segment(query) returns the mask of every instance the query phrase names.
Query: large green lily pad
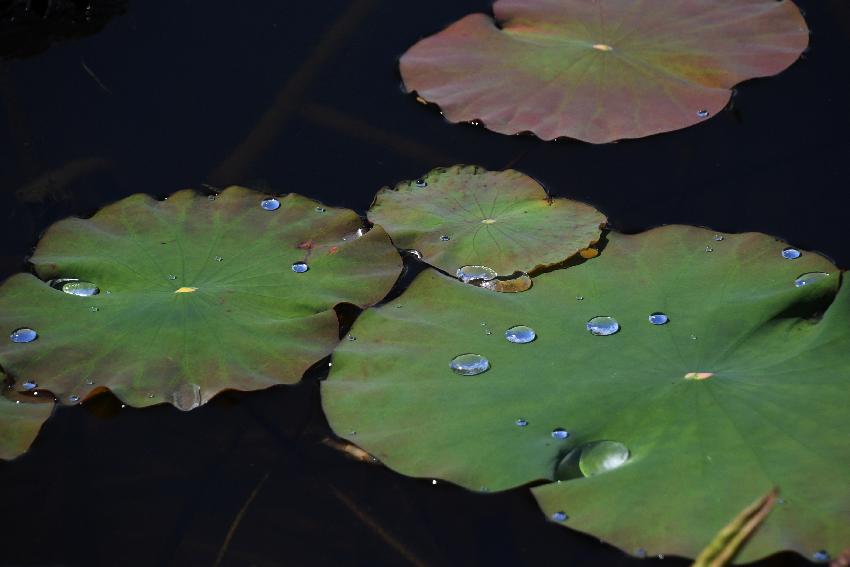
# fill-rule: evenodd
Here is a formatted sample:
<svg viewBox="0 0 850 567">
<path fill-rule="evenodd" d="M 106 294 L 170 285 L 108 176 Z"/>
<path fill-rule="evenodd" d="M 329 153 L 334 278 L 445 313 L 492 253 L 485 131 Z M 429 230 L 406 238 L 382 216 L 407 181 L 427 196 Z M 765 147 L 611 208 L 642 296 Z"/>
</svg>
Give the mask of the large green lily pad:
<svg viewBox="0 0 850 567">
<path fill-rule="evenodd" d="M 803 17 L 791 0 L 633 0 L 498 0 L 493 7 L 496 21 L 483 14 L 469 15 L 437 34 L 420 41 L 401 57 L 400 70 L 407 89 L 440 106 L 446 118 L 452 122 L 482 121 L 488 129 L 507 134 L 529 131 L 546 140 L 565 136 L 595 143 L 639 137 L 687 127 L 715 115 L 728 103 L 733 85 L 751 78 L 777 74 L 795 62 L 808 43 L 808 31 Z"/>
<path fill-rule="evenodd" d="M 49 228 L 30 260 L 38 276 L 23 273 L 12 277 L 0 287 L 0 363 L 19 385 L 28 380 L 57 395 L 64 403 L 76 403 L 97 389 L 108 388 L 126 403 L 139 407 L 168 401 L 182 409 L 193 409 L 224 389 L 252 390 L 299 380 L 306 369 L 331 352 L 338 339 L 338 321 L 333 307 L 342 302 L 368 307 L 386 295 L 401 271 L 401 258 L 380 226 L 363 234 L 362 221 L 352 210 L 327 208 L 314 201 L 294 194 L 279 198 L 277 210 L 262 209 L 263 195 L 235 186 L 213 199 L 186 190 L 161 201 L 137 194 L 105 208 L 89 219 L 66 219 Z M 54 279 L 75 278 L 96 284 L 100 292 L 92 297 L 69 295 L 45 282 Z M 10 341 L 10 332 L 27 327 L 39 333 L 36 341 L 21 343 Z M 305 261 L 310 269 L 298 274 L 290 266 Z"/>
<path fill-rule="evenodd" d="M 525 294 L 494 294 L 429 271 L 422 273 L 399 299 L 364 313 L 350 332 L 358 340 L 343 342 L 334 354 L 332 372 L 322 388 L 324 406 L 333 430 L 406 475 L 442 478 L 474 490 L 501 490 L 554 477 L 560 459 L 575 448 L 561 481 L 532 489 L 547 516 L 634 553 L 695 555 L 739 510 L 778 485 L 783 499 L 738 558 L 745 562 L 788 548 L 808 556 L 822 548 L 835 554 L 850 541 L 850 420 L 850 286 L 839 287 L 841 275 L 823 256 L 805 252 L 796 259 L 772 238 L 761 234 L 718 235 L 700 228 L 669 226 L 632 236 L 613 234 L 600 257 L 580 265 L 540 275 Z M 472 377 L 455 374 L 448 365 L 455 356 L 466 353 L 484 355 L 490 370 Z M 597 316 L 614 316 L 621 329 L 608 337 L 591 334 L 585 324 Z M 506 340 L 506 329 L 525 324 L 537 332 L 535 341 L 517 345 Z M 615 465 L 624 445 L 629 458 L 621 467 L 588 477 L 606 463 Z M 652 325 L 648 317 L 658 311 L 669 316 L 668 324 Z M 806 273 L 830 274 L 806 278 L 806 285 L 794 285 Z"/>
<path fill-rule="evenodd" d="M 451 274 L 464 266 L 484 265 L 504 275 L 519 271 L 526 272 L 563 261 L 599 239 L 601 226 L 607 221 L 600 212 L 588 205 L 573 200 L 550 198 L 540 184 L 523 173 L 513 170 L 491 172 L 476 166 L 455 166 L 448 168 L 437 168 L 418 180 L 401 182 L 394 189 L 385 188 L 380 191 L 368 213 L 369 220 L 384 227 L 397 246 L 418 251 L 424 261 Z"/>
<path fill-rule="evenodd" d="M 26 452 L 38 434 L 44 422 L 50 417 L 54 404 L 50 403 L 21 403 L 0 394 L 0 460 L 11 460 Z M 5 376 L 0 370 L 0 387 L 4 387 Z"/>
</svg>

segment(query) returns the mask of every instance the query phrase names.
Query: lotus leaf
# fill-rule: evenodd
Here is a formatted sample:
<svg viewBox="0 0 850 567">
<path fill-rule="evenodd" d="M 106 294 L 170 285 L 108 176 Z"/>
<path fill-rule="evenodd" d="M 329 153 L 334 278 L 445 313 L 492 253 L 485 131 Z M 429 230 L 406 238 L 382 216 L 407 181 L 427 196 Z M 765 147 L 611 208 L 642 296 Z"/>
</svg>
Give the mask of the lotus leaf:
<svg viewBox="0 0 850 567">
<path fill-rule="evenodd" d="M 54 407 L 53 403 L 22 403 L 4 396 L 0 396 L 0 460 L 11 460 L 26 452 L 36 437 L 43 424 L 49 417 Z M 4 382 L 5 376 L 0 371 L 0 385 Z"/>
<path fill-rule="evenodd" d="M 551 199 L 541 185 L 531 178 L 517 171 L 490 172 L 474 165 L 435 169 L 420 179 L 400 183 L 393 189 L 385 188 L 379 192 L 368 214 L 369 220 L 384 227 L 398 247 L 418 250 L 424 261 L 453 275 L 463 266 L 483 265 L 491 268 L 501 275 L 509 275 L 516 271 L 529 272 L 536 268 L 561 262 L 600 238 L 600 226 L 605 223 L 605 217 L 589 205 L 565 199 Z"/>
<path fill-rule="evenodd" d="M 400 274 L 401 258 L 380 226 L 365 233 L 360 218 L 351 210 L 321 207 L 317 202 L 294 194 L 267 200 L 255 192 L 236 186 L 210 198 L 184 190 L 161 202 L 138 194 L 106 207 L 89 219 L 68 218 L 49 228 L 31 259 L 37 275 L 17 274 L 0 286 L 0 326 L 6 334 L 0 344 L 0 362 L 19 384 L 31 380 L 66 402 L 76 403 L 96 389 L 107 388 L 133 407 L 169 402 L 182 409 L 193 409 L 223 389 L 251 390 L 298 381 L 306 369 L 331 352 L 340 335 L 334 305 L 345 302 L 367 307 L 384 297 Z M 28 342 L 9 341 L 10 333 L 21 328 L 33 329 L 38 337 Z"/>
<path fill-rule="evenodd" d="M 493 6 L 496 21 L 483 14 L 470 14 L 441 32 L 417 43 L 400 59 L 400 70 L 407 89 L 440 106 L 446 118 L 453 122 L 482 121 L 487 128 L 507 135 L 529 131 L 546 140 L 565 136 L 593 143 L 640 137 L 690 126 L 718 113 L 729 102 L 733 85 L 751 78 L 777 74 L 792 64 L 808 45 L 808 29 L 797 7 L 789 0 L 633 0 L 497 0 Z"/>
<path fill-rule="evenodd" d="M 738 557 L 745 562 L 788 548 L 809 556 L 821 548 L 836 553 L 850 540 L 850 420 L 850 285 L 839 288 L 840 272 L 825 258 L 806 251 L 796 258 L 778 241 L 762 234 L 718 235 L 700 228 L 668 226 L 636 235 L 612 234 L 598 259 L 537 276 L 533 287 L 523 294 L 496 294 L 452 280 L 432 270 L 422 273 L 398 299 L 364 313 L 350 331 L 358 340 L 343 342 L 334 354 L 332 372 L 322 385 L 323 403 L 332 428 L 392 468 L 407 475 L 442 478 L 471 489 L 501 490 L 541 480 L 561 480 L 532 488 L 546 516 L 635 553 L 695 556 L 738 511 L 776 486 L 784 498 Z M 450 360 L 463 353 L 486 356 L 490 369 L 468 377 L 451 372 Z M 518 325 L 530 326 L 537 336 L 521 345 L 506 340 L 506 330 Z M 570 461 L 578 465 L 576 474 L 568 474 Z"/>
</svg>

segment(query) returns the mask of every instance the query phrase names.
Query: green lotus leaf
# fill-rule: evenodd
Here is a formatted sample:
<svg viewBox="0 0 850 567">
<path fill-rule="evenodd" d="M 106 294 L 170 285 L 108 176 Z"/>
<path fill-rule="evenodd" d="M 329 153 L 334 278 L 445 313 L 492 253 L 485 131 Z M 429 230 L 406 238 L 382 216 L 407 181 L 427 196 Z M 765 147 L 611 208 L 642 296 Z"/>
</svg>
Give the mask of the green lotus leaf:
<svg viewBox="0 0 850 567">
<path fill-rule="evenodd" d="M 26 452 L 36 437 L 44 422 L 50 417 L 54 404 L 50 403 L 22 403 L 5 396 L 0 396 L 0 460 L 11 460 Z M 5 376 L 0 370 L 0 384 L 4 384 Z"/>
<path fill-rule="evenodd" d="M 331 352 L 340 334 L 334 306 L 343 302 L 367 307 L 384 297 L 401 272 L 401 258 L 380 226 L 365 233 L 360 218 L 351 210 L 322 207 L 315 201 L 293 194 L 265 201 L 259 193 L 235 186 L 212 198 L 184 190 L 161 202 L 138 194 L 106 207 L 89 219 L 66 219 L 49 228 L 30 260 L 38 276 L 16 274 L 0 287 L 0 362 L 19 385 L 29 380 L 68 403 L 76 403 L 96 389 L 107 388 L 126 403 L 139 407 L 168 401 L 181 409 L 195 408 L 223 389 L 251 390 L 298 381 L 306 369 Z"/>
<path fill-rule="evenodd" d="M 637 138 L 690 126 L 717 114 L 729 102 L 733 85 L 751 78 L 777 74 L 795 62 L 808 44 L 808 27 L 796 6 L 789 0 L 633 0 L 497 0 L 493 6 L 496 21 L 484 14 L 471 14 L 433 36 L 420 41 L 401 57 L 400 69 L 406 88 L 426 101 L 438 104 L 450 122 L 480 121 L 491 130 L 508 135 L 528 131 L 547 141 L 564 136 L 598 144 L 625 138 Z"/>
<path fill-rule="evenodd" d="M 537 181 L 517 171 L 490 172 L 476 166 L 455 166 L 435 169 L 420 179 L 400 183 L 393 189 L 385 188 L 380 191 L 368 213 L 369 220 L 384 227 L 398 247 L 418 251 L 423 261 L 454 275 L 460 267 L 481 265 L 491 268 L 501 275 L 509 275 L 516 271 L 526 272 L 563 261 L 599 239 L 601 226 L 607 221 L 602 214 L 588 205 L 571 200 L 551 198 Z"/>
<path fill-rule="evenodd" d="M 836 554 L 850 539 L 850 420 L 850 285 L 839 288 L 840 272 L 820 255 L 788 249 L 782 242 L 761 234 L 718 235 L 700 228 L 670 226 L 631 236 L 612 233 L 602 255 L 589 262 L 536 276 L 534 286 L 523 294 L 496 294 L 452 280 L 432 270 L 422 273 L 401 297 L 364 313 L 350 330 L 356 341 L 344 341 L 335 352 L 330 376 L 322 385 L 323 404 L 333 429 L 403 475 L 442 478 L 474 490 L 501 490 L 541 480 L 559 480 L 532 489 L 547 516 L 639 555 L 644 553 L 695 556 L 739 510 L 776 486 L 784 498 L 738 558 L 747 562 L 787 548 L 809 556 L 821 548 Z"/>
</svg>

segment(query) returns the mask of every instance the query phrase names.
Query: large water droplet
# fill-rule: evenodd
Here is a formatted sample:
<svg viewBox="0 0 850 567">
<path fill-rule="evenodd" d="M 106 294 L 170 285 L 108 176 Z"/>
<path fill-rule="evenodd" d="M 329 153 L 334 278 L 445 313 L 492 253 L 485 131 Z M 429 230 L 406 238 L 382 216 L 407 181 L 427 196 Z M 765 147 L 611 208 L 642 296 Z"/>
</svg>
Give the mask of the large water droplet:
<svg viewBox="0 0 850 567">
<path fill-rule="evenodd" d="M 498 276 L 497 272 L 489 267 L 483 266 L 463 266 L 456 271 L 456 276 L 465 283 L 475 280 L 491 281 Z"/>
<path fill-rule="evenodd" d="M 280 203 L 278 199 L 272 198 L 268 198 L 261 201 L 261 208 L 267 211 L 275 211 L 280 207 Z"/>
<path fill-rule="evenodd" d="M 456 356 L 450 363 L 450 368 L 457 374 L 467 376 L 472 376 L 480 374 L 490 369 L 490 363 L 486 358 L 480 355 L 472 353 L 467 353 Z"/>
<path fill-rule="evenodd" d="M 291 265 L 292 271 L 298 273 L 303 273 L 308 271 L 310 266 L 305 262 L 296 262 Z"/>
<path fill-rule="evenodd" d="M 571 434 L 562 427 L 557 427 L 551 431 L 551 436 L 556 439 L 561 440 L 567 439 Z"/>
<path fill-rule="evenodd" d="M 10 338 L 12 342 L 19 343 L 30 343 L 38 338 L 38 333 L 33 329 L 24 327 L 15 330 L 10 334 Z"/>
<path fill-rule="evenodd" d="M 61 290 L 65 293 L 72 295 L 86 297 L 97 295 L 100 291 L 98 287 L 89 282 L 77 280 L 79 281 L 70 281 L 62 285 Z"/>
<path fill-rule="evenodd" d="M 553 521 L 560 522 L 567 521 L 568 517 L 566 513 L 562 511 L 558 511 L 554 513 L 551 515 Z"/>
<path fill-rule="evenodd" d="M 651 324 L 656 325 L 663 325 L 669 322 L 669 318 L 666 314 L 659 312 L 655 312 L 650 315 L 648 319 Z"/>
<path fill-rule="evenodd" d="M 789 246 L 788 248 L 783 249 L 781 253 L 782 257 L 789 260 L 793 260 L 798 258 L 803 254 L 798 250 Z"/>
<path fill-rule="evenodd" d="M 614 441 L 599 441 L 588 443 L 574 449 L 565 455 L 558 465 L 555 472 L 555 478 L 559 480 L 565 480 L 582 477 L 589 477 L 616 469 L 626 463 L 630 455 L 628 448 L 624 444 Z"/>
<path fill-rule="evenodd" d="M 607 336 L 612 335 L 618 332 L 620 328 L 619 324 L 613 317 L 607 316 L 598 316 L 589 320 L 586 325 L 587 330 L 591 332 L 591 334 L 598 336 Z"/>
<path fill-rule="evenodd" d="M 794 282 L 795 287 L 802 287 L 817 282 L 826 278 L 830 275 L 824 272 L 811 272 L 800 275 Z"/>
<path fill-rule="evenodd" d="M 26 391 L 30 391 L 38 387 L 38 384 L 33 381 L 29 380 L 22 383 L 22 388 Z"/>
<path fill-rule="evenodd" d="M 529 327 L 523 325 L 519 325 L 510 328 L 506 330 L 505 335 L 506 338 L 509 342 L 519 344 L 525 344 L 534 341 L 536 337 L 535 331 Z"/>
<path fill-rule="evenodd" d="M 184 383 L 177 390 L 173 392 L 172 397 L 175 406 L 183 411 L 188 411 L 198 407 L 201 403 L 201 390 L 199 385 L 191 383 Z"/>
</svg>

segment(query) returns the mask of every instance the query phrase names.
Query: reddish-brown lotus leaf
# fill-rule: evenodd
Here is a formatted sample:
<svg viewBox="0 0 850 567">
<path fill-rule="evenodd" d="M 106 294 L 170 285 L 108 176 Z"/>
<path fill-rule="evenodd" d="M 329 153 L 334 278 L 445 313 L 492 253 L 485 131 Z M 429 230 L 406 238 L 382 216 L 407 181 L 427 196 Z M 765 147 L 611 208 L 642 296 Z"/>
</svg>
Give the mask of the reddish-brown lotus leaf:
<svg viewBox="0 0 850 567">
<path fill-rule="evenodd" d="M 496 21 L 483 14 L 470 14 L 441 32 L 419 42 L 401 57 L 400 66 L 406 88 L 428 101 L 438 104 L 450 122 L 482 121 L 487 128 L 507 135 L 529 131 L 546 140 L 566 136 L 594 143 L 640 137 L 687 127 L 716 114 L 728 103 L 733 85 L 751 78 L 777 74 L 792 64 L 808 45 L 808 29 L 797 7 L 789 0 L 498 0 L 493 7 Z"/>
</svg>

